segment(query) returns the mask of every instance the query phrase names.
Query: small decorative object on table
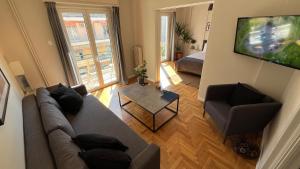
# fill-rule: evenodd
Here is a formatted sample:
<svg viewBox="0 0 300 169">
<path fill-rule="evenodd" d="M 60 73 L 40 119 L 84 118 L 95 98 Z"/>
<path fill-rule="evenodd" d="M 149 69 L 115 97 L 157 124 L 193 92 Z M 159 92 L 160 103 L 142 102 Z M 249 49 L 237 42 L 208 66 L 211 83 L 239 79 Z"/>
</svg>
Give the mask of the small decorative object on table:
<svg viewBox="0 0 300 169">
<path fill-rule="evenodd" d="M 137 66 L 134 70 L 135 70 L 135 74 L 138 76 L 137 79 L 139 84 L 143 86 L 147 84 L 145 81 L 146 78 L 148 78 L 147 74 L 146 61 L 143 61 L 143 64 Z"/>
</svg>

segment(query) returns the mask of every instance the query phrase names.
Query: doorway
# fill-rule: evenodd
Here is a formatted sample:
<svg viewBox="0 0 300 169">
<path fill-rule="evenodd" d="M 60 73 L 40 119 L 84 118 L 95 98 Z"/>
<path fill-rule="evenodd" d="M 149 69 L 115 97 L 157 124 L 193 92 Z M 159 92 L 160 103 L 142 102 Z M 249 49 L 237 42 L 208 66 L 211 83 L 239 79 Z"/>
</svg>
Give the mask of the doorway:
<svg viewBox="0 0 300 169">
<path fill-rule="evenodd" d="M 96 90 L 112 84 L 118 82 L 118 72 L 116 64 L 114 43 L 112 39 L 111 14 L 111 10 L 107 9 L 70 9 L 64 8 L 59 10 L 60 18 L 70 51 L 71 59 L 73 62 L 74 71 L 79 82 L 86 85 L 88 90 Z"/>
<path fill-rule="evenodd" d="M 211 23 L 213 6 L 213 3 L 206 3 L 194 4 L 181 6 L 177 6 L 173 8 L 162 9 L 157 12 L 159 19 L 157 16 L 157 27 L 159 35 L 157 39 L 156 51 L 160 58 L 156 60 L 157 66 L 157 78 L 161 85 L 165 87 L 171 85 L 183 84 L 189 86 L 196 88 L 199 88 L 201 78 L 202 74 L 202 70 L 205 59 L 207 45 Z M 172 13 L 171 17 L 166 17 Z"/>
<path fill-rule="evenodd" d="M 163 62 L 169 61 L 171 56 L 171 49 L 170 45 L 171 39 L 170 41 L 171 35 L 170 37 L 171 33 L 171 14 L 167 13 L 161 13 L 160 18 L 160 61 Z"/>
</svg>

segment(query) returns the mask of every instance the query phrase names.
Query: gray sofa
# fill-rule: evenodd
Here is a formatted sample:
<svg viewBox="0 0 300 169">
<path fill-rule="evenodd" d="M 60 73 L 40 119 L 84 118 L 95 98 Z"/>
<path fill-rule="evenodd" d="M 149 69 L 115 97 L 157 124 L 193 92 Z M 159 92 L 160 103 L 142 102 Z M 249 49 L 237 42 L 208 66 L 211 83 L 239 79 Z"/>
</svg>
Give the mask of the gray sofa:
<svg viewBox="0 0 300 169">
<path fill-rule="evenodd" d="M 77 134 L 92 133 L 97 133 L 118 138 L 123 143 L 130 148 L 125 152 L 132 158 L 130 169 L 160 169 L 160 151 L 159 147 L 153 144 L 148 144 L 115 115 L 101 103 L 100 103 L 96 97 L 87 93 L 84 86 L 77 86 L 74 89 L 83 96 L 83 105 L 80 111 L 75 115 L 69 115 L 65 117 L 60 110 L 60 106 L 50 95 L 49 91 L 56 87 L 46 88 L 39 88 L 36 92 L 36 96 L 32 95 L 24 97 L 22 102 L 23 110 L 24 140 L 25 146 L 26 168 L 31 169 L 86 169 L 88 168 L 78 155 L 80 149 L 73 143 L 71 138 Z"/>
</svg>

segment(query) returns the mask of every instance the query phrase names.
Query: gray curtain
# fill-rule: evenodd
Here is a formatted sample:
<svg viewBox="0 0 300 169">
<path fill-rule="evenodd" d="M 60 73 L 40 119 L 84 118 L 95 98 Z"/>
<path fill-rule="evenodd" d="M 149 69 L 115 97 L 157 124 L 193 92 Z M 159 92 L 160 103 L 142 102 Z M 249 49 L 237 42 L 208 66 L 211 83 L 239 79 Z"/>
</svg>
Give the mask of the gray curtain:
<svg viewBox="0 0 300 169">
<path fill-rule="evenodd" d="M 176 19 L 176 12 L 173 12 L 173 16 L 172 17 L 170 31 L 171 29 L 170 36 L 170 46 L 171 50 L 170 48 L 171 57 L 170 57 L 172 62 L 173 61 L 175 60 L 175 35 Z"/>
<path fill-rule="evenodd" d="M 56 3 L 54 2 L 45 2 L 47 9 L 49 21 L 51 26 L 54 37 L 56 44 L 60 57 L 64 70 L 65 75 L 67 80 L 68 85 L 75 85 L 77 84 L 76 75 L 75 75 L 71 59 L 69 55 L 69 50 L 63 31 L 56 8 Z"/>
<path fill-rule="evenodd" d="M 113 7 L 112 17 L 114 32 L 115 32 L 114 34 L 116 49 L 116 57 L 118 62 L 119 72 L 119 78 L 121 83 L 126 84 L 128 83 L 128 81 L 125 70 L 125 65 L 123 49 L 122 43 L 121 32 L 120 24 L 119 11 L 119 7 Z"/>
</svg>

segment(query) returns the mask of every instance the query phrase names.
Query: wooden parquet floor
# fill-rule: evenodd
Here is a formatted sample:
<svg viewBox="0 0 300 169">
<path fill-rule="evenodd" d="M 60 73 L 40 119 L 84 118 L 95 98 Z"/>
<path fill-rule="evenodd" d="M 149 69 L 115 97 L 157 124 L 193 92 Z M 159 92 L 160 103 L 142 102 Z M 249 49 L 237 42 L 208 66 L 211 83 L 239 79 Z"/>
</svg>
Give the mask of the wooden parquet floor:
<svg viewBox="0 0 300 169">
<path fill-rule="evenodd" d="M 179 83 L 179 84 L 167 86 L 167 89 L 178 93 L 180 96 L 179 112 L 177 116 L 170 121 L 155 133 L 151 131 L 123 110 L 120 109 L 117 93 L 118 88 L 123 87 L 120 85 L 114 85 L 92 93 L 103 103 L 109 108 L 131 128 L 149 143 L 153 143 L 159 145 L 161 150 L 161 168 L 164 169 L 255 169 L 256 160 L 246 160 L 236 154 L 232 149 L 230 141 L 226 141 L 226 145 L 222 143 L 223 138 L 207 115 L 203 119 L 202 115 L 203 111 L 203 104 L 197 99 L 198 91 L 196 88 Z M 130 108 L 138 112 L 142 110 L 137 106 L 134 105 Z M 176 104 L 170 105 L 175 107 Z M 142 119 L 145 116 L 141 115 Z M 147 122 L 147 117 L 144 118 Z M 141 114 L 147 114 L 142 112 Z"/>
</svg>

